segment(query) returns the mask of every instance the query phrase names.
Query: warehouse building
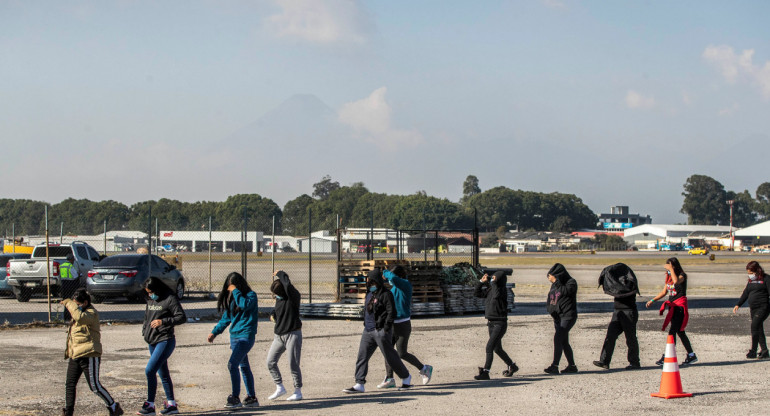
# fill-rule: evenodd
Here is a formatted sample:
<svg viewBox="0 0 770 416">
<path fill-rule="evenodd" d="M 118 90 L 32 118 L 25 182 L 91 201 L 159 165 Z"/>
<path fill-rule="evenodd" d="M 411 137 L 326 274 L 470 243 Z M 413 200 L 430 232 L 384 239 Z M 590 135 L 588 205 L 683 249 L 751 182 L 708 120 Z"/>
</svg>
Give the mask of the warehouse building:
<svg viewBox="0 0 770 416">
<path fill-rule="evenodd" d="M 210 236 L 208 231 L 161 231 L 159 235 L 159 246 L 169 251 L 182 251 L 203 252 L 208 251 L 209 245 L 209 238 L 211 238 L 211 247 L 212 251 L 221 252 L 238 252 L 242 251 L 242 232 L 238 231 L 212 231 Z M 264 247 L 264 232 L 259 232 L 249 231 L 246 236 L 245 246 L 247 252 L 256 252 L 263 251 Z"/>
<path fill-rule="evenodd" d="M 640 249 L 665 249 L 673 244 L 683 247 L 687 245 L 698 247 L 729 244 L 730 226 L 696 225 L 650 224 L 646 224 L 624 230 L 623 238 L 630 246 L 634 246 Z"/>
<path fill-rule="evenodd" d="M 736 242 L 741 241 L 742 245 L 747 247 L 749 246 L 753 247 L 770 245 L 770 221 L 765 221 L 739 230 L 734 232 Z"/>
</svg>

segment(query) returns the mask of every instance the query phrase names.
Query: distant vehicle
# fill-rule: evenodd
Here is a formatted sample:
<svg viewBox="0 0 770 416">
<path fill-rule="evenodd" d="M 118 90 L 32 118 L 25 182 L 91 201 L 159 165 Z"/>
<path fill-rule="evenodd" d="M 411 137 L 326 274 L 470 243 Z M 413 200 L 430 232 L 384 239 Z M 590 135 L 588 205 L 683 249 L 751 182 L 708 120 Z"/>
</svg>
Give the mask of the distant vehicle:
<svg viewBox="0 0 770 416">
<path fill-rule="evenodd" d="M 700 248 L 693 248 L 688 251 L 688 254 L 693 255 L 705 255 L 709 253 L 709 252 L 706 248 L 702 248 L 698 247 Z"/>
<path fill-rule="evenodd" d="M 764 254 L 770 253 L 770 249 L 766 248 L 759 248 L 754 250 L 756 251 L 754 252 Z"/>
<path fill-rule="evenodd" d="M 660 245 L 660 250 L 663 251 L 682 251 L 684 250 L 682 244 L 671 244 L 665 243 Z"/>
<path fill-rule="evenodd" d="M 87 272 L 86 288 L 94 303 L 100 303 L 106 298 L 121 297 L 125 296 L 130 300 L 139 300 L 145 298 L 144 284 L 151 277 L 156 277 L 169 287 L 180 300 L 185 296 L 185 281 L 183 275 L 174 265 L 170 265 L 158 256 L 143 254 L 118 254 L 106 258 Z"/>
<path fill-rule="evenodd" d="M 0 254 L 0 294 L 12 294 L 12 288 L 8 284 L 7 279 L 9 272 L 9 261 L 16 259 L 27 259 L 31 257 L 31 254 L 25 253 L 9 253 L 5 254 Z"/>
</svg>

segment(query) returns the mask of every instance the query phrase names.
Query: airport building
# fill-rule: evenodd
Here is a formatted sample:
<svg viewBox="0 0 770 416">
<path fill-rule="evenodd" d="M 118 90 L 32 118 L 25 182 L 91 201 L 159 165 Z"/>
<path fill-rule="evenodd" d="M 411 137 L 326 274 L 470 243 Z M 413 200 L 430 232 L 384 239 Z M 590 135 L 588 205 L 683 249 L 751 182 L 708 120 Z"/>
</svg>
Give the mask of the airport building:
<svg viewBox="0 0 770 416">
<path fill-rule="evenodd" d="M 159 235 L 159 246 L 170 251 L 180 251 L 203 252 L 208 251 L 209 245 L 209 232 L 205 231 L 161 231 Z M 221 252 L 238 252 L 242 251 L 242 232 L 238 231 L 211 231 L 211 247 L 212 251 Z M 246 237 L 245 246 L 247 252 L 256 252 L 263 251 L 264 247 L 264 233 L 260 232 L 248 231 Z"/>
<path fill-rule="evenodd" d="M 753 247 L 770 245 L 770 221 L 765 221 L 739 230 L 734 232 L 735 240 L 741 242 L 743 246 L 749 246 Z"/>
<path fill-rule="evenodd" d="M 700 247 L 717 244 L 722 245 L 729 240 L 730 226 L 692 225 L 652 224 L 646 224 L 630 228 L 625 230 L 623 238 L 630 246 L 634 246 L 640 249 L 653 249 L 662 250 L 671 249 L 671 245 Z"/>
<path fill-rule="evenodd" d="M 629 206 L 612 206 L 610 209 L 610 213 L 603 213 L 599 215 L 600 228 L 605 231 L 610 232 L 622 232 L 627 229 L 641 225 L 652 224 L 651 218 L 649 215 L 645 216 L 638 214 L 629 214 Z"/>
</svg>

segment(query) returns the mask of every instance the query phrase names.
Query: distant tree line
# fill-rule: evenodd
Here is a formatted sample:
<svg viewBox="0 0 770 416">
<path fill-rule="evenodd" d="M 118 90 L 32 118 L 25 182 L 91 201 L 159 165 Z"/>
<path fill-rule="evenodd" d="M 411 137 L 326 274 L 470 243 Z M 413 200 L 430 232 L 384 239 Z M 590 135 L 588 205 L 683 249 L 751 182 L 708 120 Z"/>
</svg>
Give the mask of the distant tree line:
<svg viewBox="0 0 770 416">
<path fill-rule="evenodd" d="M 575 194 L 543 193 L 497 187 L 482 192 L 478 185 L 478 179 L 471 174 L 463 185 L 463 195 L 459 203 L 427 195 L 423 190 L 410 195 L 391 195 L 371 192 L 360 182 L 345 187 L 327 176 L 314 185 L 312 195 L 304 194 L 286 203 L 282 209 L 272 200 L 256 194 L 241 194 L 232 196 L 221 202 L 210 201 L 188 202 L 166 199 L 139 202 L 129 206 L 115 201 L 94 201 L 70 198 L 55 204 L 29 200 L 0 199 L 0 231 L 10 235 L 13 223 L 17 235 L 45 233 L 44 210 L 48 205 L 50 233 L 58 234 L 60 223 L 64 224 L 64 234 L 97 234 L 102 232 L 105 220 L 108 230 L 147 230 L 151 221 L 153 229 L 156 217 L 161 230 L 207 231 L 211 216 L 213 230 L 241 230 L 246 216 L 248 229 L 270 232 L 274 216 L 278 234 L 307 235 L 309 215 L 313 230 L 335 230 L 338 215 L 343 227 L 370 227 L 384 227 L 404 230 L 439 229 L 471 229 L 474 225 L 474 213 L 483 232 L 505 229 L 568 231 L 583 228 L 595 228 L 598 218 Z M 152 220 L 148 217 L 152 208 Z"/>
<path fill-rule="evenodd" d="M 737 227 L 745 227 L 766 219 L 770 216 L 770 182 L 765 182 L 758 186 L 754 196 L 747 190 L 740 192 L 726 190 L 720 182 L 708 176 L 695 174 L 689 177 L 684 184 L 684 201 L 680 212 L 688 215 L 688 224 L 705 225 L 730 225 L 730 207 L 727 201 L 733 201 L 733 225 Z"/>
</svg>

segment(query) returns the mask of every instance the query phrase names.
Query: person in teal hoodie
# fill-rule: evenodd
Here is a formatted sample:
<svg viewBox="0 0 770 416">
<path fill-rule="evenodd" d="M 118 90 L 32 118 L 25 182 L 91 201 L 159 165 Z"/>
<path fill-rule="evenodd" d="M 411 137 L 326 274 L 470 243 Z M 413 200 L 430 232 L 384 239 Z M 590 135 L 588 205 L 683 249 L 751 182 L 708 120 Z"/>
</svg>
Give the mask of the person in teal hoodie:
<svg viewBox="0 0 770 416">
<path fill-rule="evenodd" d="M 230 326 L 230 346 L 232 353 L 228 363 L 232 387 L 232 393 L 228 398 L 225 407 L 229 409 L 234 408 L 258 406 L 259 404 L 255 394 L 254 379 L 249 363 L 248 354 L 254 344 L 257 331 L 258 311 L 258 301 L 256 293 L 251 289 L 243 276 L 234 272 L 229 274 L 225 280 L 223 288 L 218 297 L 217 306 L 218 311 L 222 313 L 221 319 L 208 336 L 208 342 L 212 343 L 217 336 Z M 243 402 L 240 401 L 240 387 L 239 368 L 242 375 L 247 395 Z"/>
<path fill-rule="evenodd" d="M 411 364 L 418 369 L 422 378 L 423 384 L 427 384 L 430 382 L 433 370 L 432 366 L 423 364 L 419 359 L 412 354 L 408 352 L 408 344 L 411 332 L 411 309 L 413 290 L 412 284 L 408 281 L 405 269 L 401 266 L 395 266 L 389 270 L 385 270 L 382 275 L 388 281 L 391 286 L 391 291 L 394 297 L 396 312 L 394 323 L 392 342 L 396 349 L 400 358 L 405 361 Z M 392 388 L 396 387 L 393 370 L 388 364 L 386 359 L 385 365 L 386 367 L 386 379 L 376 387 L 380 388 Z"/>
</svg>

